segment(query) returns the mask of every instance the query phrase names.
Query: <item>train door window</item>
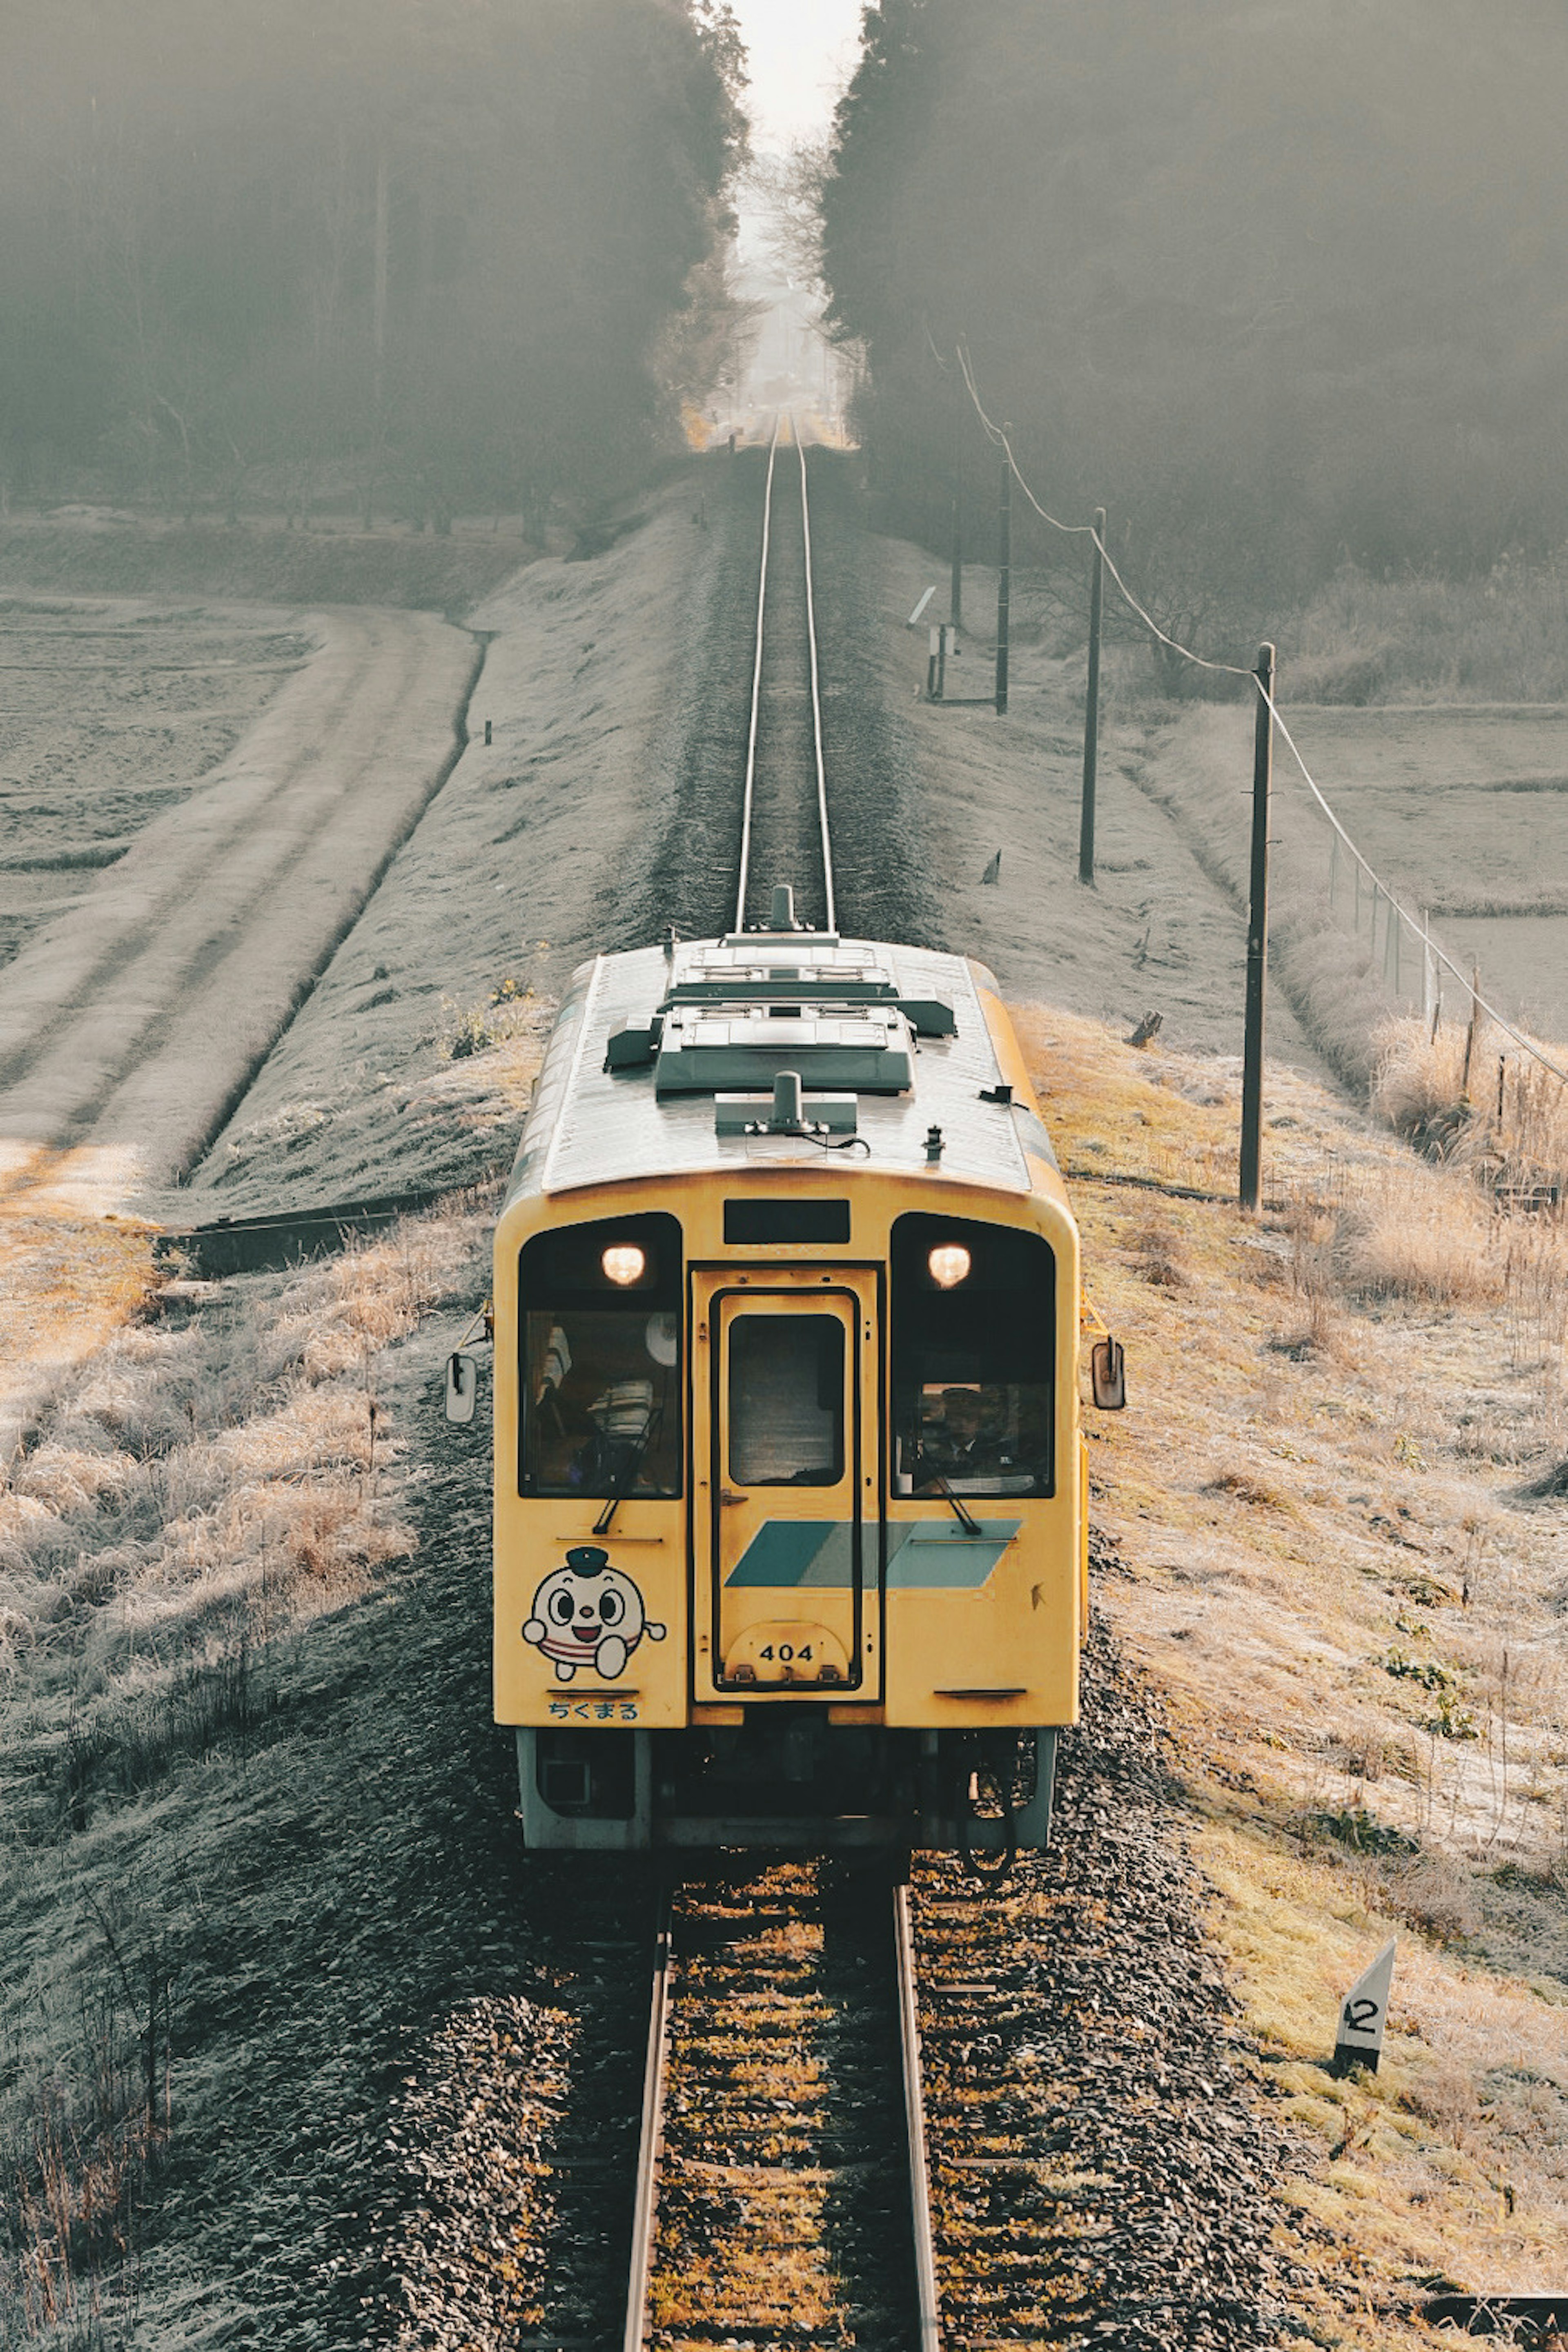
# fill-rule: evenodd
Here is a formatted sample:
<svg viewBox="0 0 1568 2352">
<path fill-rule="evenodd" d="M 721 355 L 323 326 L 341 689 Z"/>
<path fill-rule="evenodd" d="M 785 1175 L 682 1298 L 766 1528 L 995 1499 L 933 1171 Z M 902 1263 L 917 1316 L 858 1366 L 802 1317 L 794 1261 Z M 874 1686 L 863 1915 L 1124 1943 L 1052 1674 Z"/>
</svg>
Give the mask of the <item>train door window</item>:
<svg viewBox="0 0 1568 2352">
<path fill-rule="evenodd" d="M 618 1494 L 673 1496 L 680 1492 L 680 1236 L 676 1220 L 660 1215 L 601 1221 L 539 1234 L 523 1248 L 520 1264 L 521 1431 L 521 1487 L 528 1495 L 607 1497 Z"/>
<path fill-rule="evenodd" d="M 892 1397 L 895 1491 L 911 1495 L 1038 1496 L 1053 1493 L 1053 1381 L 1056 1299 L 1055 1255 L 1043 1237 L 1026 1231 L 920 1213 L 897 1220 L 892 1237 Z"/>
<path fill-rule="evenodd" d="M 759 1313 L 736 1316 L 730 1324 L 728 1401 L 730 1478 L 738 1486 L 835 1486 L 844 1475 L 844 1324 L 836 1318 L 819 1315 L 772 1316 Z"/>
</svg>

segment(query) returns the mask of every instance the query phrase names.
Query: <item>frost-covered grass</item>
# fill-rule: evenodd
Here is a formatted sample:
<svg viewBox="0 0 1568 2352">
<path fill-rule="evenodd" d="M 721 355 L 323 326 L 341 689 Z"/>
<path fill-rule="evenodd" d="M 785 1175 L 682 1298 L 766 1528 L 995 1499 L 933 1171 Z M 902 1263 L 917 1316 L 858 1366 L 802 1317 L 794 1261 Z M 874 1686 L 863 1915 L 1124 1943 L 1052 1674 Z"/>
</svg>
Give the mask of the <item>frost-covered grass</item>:
<svg viewBox="0 0 1568 2352">
<path fill-rule="evenodd" d="M 1568 1454 L 1563 1325 L 1531 1320 L 1543 1290 L 1563 1306 L 1565 1269 L 1560 1232 L 1496 1212 L 1468 1171 L 1428 1163 L 1305 1081 L 1270 1074 L 1263 1214 L 1081 1180 L 1071 1185 L 1093 1301 L 1126 1345 L 1130 1407 L 1122 1417 L 1087 1413 L 1099 1516 L 1117 1537 L 1131 1576 L 1102 1590 L 1119 1634 L 1167 1693 L 1195 1847 L 1216 1891 L 1211 1923 L 1292 2116 L 1316 2154 L 1296 2190 L 1311 2222 L 1304 2259 L 1331 2283 L 1336 2300 L 1310 2340 L 1374 2352 L 1426 2340 L 1403 2319 L 1423 2277 L 1528 2288 L 1547 2273 L 1568 2212 L 1562 2141 L 1568 2104 L 1568 1701 L 1561 1643 L 1563 1501 L 1539 1494 L 1541 1477 Z M 1065 1162 L 1168 1182 L 1224 1171 L 1239 1115 L 1237 1066 L 1123 1045 L 1095 1024 L 1027 1007 L 1019 1032 Z M 1338 2082 L 1327 2072 L 1339 2000 L 1391 1932 L 1400 1937 L 1387 2052 L 1380 2074 Z"/>
<path fill-rule="evenodd" d="M 265 1751 L 312 1623 L 368 1595 L 414 1540 L 398 1509 L 405 1446 L 384 1403 L 388 1352 L 431 1311 L 471 1296 L 478 1223 L 470 1214 L 405 1221 L 387 1239 L 285 1276 L 220 1285 L 174 1283 L 153 1301 L 153 1314 L 111 1338 L 63 1393 L 0 1496 L 0 1975 L 6 1984 L 8 2032 L 0 2058 L 0 2344 L 70 2340 L 89 2323 L 105 2279 L 134 2283 L 139 2219 L 177 2149 L 183 2070 L 173 2059 L 170 1928 L 142 1918 L 135 1888 L 106 1881 L 101 1865 L 122 1818 L 166 1812 L 184 1773 Z"/>
<path fill-rule="evenodd" d="M 1378 580 L 1347 563 L 1279 633 L 1281 659 L 1288 667 L 1293 694 L 1303 701 L 1366 704 L 1440 700 L 1552 702 L 1568 699 L 1568 549 L 1544 561 L 1503 557 L 1489 573 L 1462 580 L 1411 573 Z"/>
</svg>

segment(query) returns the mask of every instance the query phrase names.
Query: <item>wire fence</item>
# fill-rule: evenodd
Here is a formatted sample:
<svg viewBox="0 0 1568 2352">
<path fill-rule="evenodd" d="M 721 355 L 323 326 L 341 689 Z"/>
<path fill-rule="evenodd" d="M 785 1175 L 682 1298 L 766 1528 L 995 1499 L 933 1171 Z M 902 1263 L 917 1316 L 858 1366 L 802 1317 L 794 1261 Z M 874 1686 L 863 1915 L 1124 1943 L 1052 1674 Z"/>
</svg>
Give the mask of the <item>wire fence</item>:
<svg viewBox="0 0 1568 2352">
<path fill-rule="evenodd" d="M 1357 927 L 1363 883 L 1369 886 L 1371 938 L 1375 958 L 1378 907 L 1384 907 L 1384 976 L 1395 997 L 1402 996 L 1402 950 L 1408 936 L 1412 955 L 1420 953 L 1423 1015 L 1431 1018 L 1434 973 L 1446 970 L 1457 979 L 1473 1005 L 1512 1040 L 1520 1052 L 1567 1086 L 1568 1071 L 1480 994 L 1475 971 L 1468 974 L 1435 937 L 1425 911 L 1417 918 L 1377 872 L 1352 837 L 1309 767 L 1284 719 L 1277 700 L 1258 671 L 1201 655 L 1163 631 L 1127 583 L 1096 524 L 1073 524 L 1058 519 L 1041 503 L 1018 466 L 1007 427 L 997 424 L 984 410 L 966 342 L 961 338 L 953 353 L 974 411 L 988 438 L 1003 454 L 1012 478 L 1040 520 L 1061 534 L 1089 539 L 1121 596 L 1134 616 L 1172 655 L 1203 670 L 1250 679 L 1269 709 L 1273 722 L 1313 800 L 1331 828 L 1329 893 L 1331 908 L 1338 913 L 1338 860 L 1342 848 L 1351 863 Z M 932 353 L 945 372 L 947 364 L 926 329 Z"/>
</svg>

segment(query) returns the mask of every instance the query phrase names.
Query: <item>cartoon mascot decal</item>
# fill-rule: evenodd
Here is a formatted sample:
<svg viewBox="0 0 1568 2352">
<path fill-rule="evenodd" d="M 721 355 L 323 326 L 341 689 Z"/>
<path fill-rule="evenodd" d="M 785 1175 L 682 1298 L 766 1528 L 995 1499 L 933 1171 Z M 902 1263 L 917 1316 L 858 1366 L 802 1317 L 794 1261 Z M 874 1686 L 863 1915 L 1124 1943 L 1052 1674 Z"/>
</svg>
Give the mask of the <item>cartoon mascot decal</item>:
<svg viewBox="0 0 1568 2352">
<path fill-rule="evenodd" d="M 570 1683 L 580 1666 L 589 1667 L 608 1681 L 618 1677 L 645 1634 L 653 1642 L 665 1639 L 666 1626 L 647 1621 L 640 1591 L 631 1579 L 610 1565 L 607 1553 L 600 1547 L 584 1545 L 569 1549 L 565 1565 L 545 1578 L 536 1591 L 521 1638 L 553 1661 L 556 1681 Z"/>
</svg>

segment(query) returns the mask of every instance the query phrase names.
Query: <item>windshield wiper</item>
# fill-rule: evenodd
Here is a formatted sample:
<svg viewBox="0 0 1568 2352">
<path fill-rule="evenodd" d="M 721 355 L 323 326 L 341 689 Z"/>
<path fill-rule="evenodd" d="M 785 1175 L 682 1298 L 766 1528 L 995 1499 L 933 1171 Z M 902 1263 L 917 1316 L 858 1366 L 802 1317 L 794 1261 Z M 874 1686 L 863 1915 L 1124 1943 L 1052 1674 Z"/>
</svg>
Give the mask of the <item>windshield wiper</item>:
<svg viewBox="0 0 1568 2352">
<path fill-rule="evenodd" d="M 967 1533 L 973 1536 L 981 1536 L 981 1528 L 944 1475 L 938 1474 L 936 1482 L 942 1496 L 947 1501 Z"/>
<path fill-rule="evenodd" d="M 597 1536 L 608 1532 L 618 1507 L 630 1491 L 662 1416 L 663 1409 L 661 1405 L 651 1410 L 642 1435 L 635 1442 L 622 1474 L 592 1530 Z"/>
</svg>

